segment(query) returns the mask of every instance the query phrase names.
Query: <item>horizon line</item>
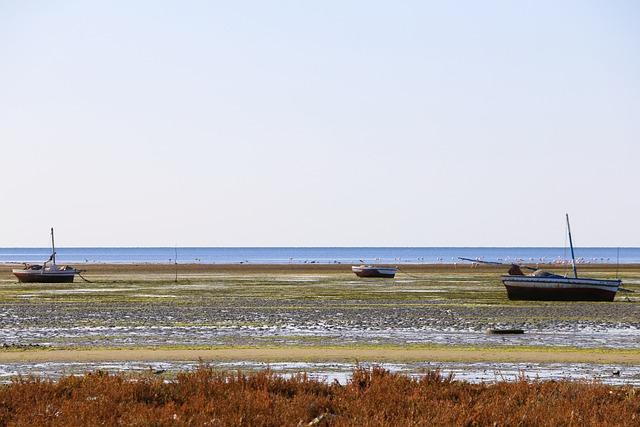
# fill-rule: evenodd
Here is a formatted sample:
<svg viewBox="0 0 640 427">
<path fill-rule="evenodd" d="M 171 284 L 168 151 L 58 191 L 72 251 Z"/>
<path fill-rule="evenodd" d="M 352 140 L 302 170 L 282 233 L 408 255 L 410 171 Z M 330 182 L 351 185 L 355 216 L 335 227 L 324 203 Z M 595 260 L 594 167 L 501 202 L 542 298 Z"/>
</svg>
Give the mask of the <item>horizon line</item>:
<svg viewBox="0 0 640 427">
<path fill-rule="evenodd" d="M 456 245 L 450 246 L 112 246 L 56 246 L 56 249 L 177 249 L 280 249 L 359 249 L 363 248 L 372 249 L 545 249 L 568 248 L 568 246 L 486 246 L 460 246 Z M 578 248 L 633 249 L 640 249 L 640 246 L 578 246 Z M 50 249 L 50 246 L 0 246 L 0 249 Z"/>
</svg>

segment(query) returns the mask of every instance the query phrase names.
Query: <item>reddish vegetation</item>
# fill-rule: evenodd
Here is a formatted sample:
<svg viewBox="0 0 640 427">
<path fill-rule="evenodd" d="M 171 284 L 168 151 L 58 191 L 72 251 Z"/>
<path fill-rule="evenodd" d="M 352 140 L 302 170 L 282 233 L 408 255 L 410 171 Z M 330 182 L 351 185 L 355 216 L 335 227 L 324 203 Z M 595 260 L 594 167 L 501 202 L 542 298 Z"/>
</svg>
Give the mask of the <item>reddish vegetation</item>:
<svg viewBox="0 0 640 427">
<path fill-rule="evenodd" d="M 55 381 L 32 378 L 20 378 L 7 385 L 0 386 L 0 424 L 39 425 L 226 425 L 264 426 L 299 425 L 542 425 L 554 426 L 563 425 L 640 425 L 640 392 L 630 387 L 615 387 L 598 384 L 561 381 L 500 383 L 492 385 L 471 384 L 441 377 L 437 372 L 430 372 L 420 379 L 390 373 L 380 368 L 355 370 L 351 381 L 344 386 L 311 380 L 302 374 L 287 380 L 268 371 L 252 374 L 234 374 L 222 373 L 203 367 L 194 372 L 181 374 L 173 381 L 165 382 L 160 377 L 116 375 L 99 372 L 76 377 L 71 376 Z"/>
</svg>

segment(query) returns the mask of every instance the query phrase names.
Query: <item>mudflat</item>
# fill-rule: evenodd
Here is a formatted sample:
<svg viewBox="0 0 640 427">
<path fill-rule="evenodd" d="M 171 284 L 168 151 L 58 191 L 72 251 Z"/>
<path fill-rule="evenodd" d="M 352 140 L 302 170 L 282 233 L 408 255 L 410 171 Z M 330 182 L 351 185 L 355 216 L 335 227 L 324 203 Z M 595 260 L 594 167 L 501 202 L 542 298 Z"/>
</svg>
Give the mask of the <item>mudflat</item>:
<svg viewBox="0 0 640 427">
<path fill-rule="evenodd" d="M 282 265 L 154 264 L 80 265 L 89 283 L 78 279 L 72 284 L 18 284 L 7 265 L 0 266 L 0 361 L 180 360 L 328 360 L 417 361 L 530 361 L 640 364 L 640 265 L 582 265 L 579 271 L 588 276 L 607 278 L 619 276 L 631 292 L 620 292 L 614 302 L 557 302 L 509 301 L 499 278 L 505 268 L 465 264 L 401 265 L 395 279 L 361 279 L 352 274 L 349 265 L 293 264 Z M 525 330 L 525 334 L 509 336 L 486 334 L 491 328 L 515 328 Z M 546 265 L 540 267 L 560 273 L 568 272 L 569 266 Z"/>
</svg>

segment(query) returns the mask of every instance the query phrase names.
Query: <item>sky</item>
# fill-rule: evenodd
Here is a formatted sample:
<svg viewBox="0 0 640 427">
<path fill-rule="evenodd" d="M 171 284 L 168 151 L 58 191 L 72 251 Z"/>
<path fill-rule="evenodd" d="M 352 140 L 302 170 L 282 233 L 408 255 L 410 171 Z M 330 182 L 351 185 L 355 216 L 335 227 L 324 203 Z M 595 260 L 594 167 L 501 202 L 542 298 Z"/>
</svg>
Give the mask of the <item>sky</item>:
<svg viewBox="0 0 640 427">
<path fill-rule="evenodd" d="M 640 3 L 636 1 L 312 1 L 0 1 L 0 247 L 48 246 L 50 226 L 55 226 L 57 246 L 564 246 L 565 239 L 564 213 L 569 212 L 576 246 L 640 246 Z"/>
</svg>

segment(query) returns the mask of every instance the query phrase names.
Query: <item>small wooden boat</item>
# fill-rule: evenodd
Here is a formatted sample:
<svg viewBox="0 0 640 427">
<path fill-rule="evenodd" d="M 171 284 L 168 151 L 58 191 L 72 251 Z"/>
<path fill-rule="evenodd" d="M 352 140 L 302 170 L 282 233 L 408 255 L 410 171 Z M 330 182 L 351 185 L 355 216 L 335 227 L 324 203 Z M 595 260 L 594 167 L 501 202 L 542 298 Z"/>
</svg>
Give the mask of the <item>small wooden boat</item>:
<svg viewBox="0 0 640 427">
<path fill-rule="evenodd" d="M 529 276 L 514 276 L 508 275 L 501 278 L 504 285 L 507 291 L 507 295 L 510 300 L 534 300 L 567 301 L 613 301 L 618 290 L 621 284 L 621 280 L 606 280 L 583 278 L 573 278 L 561 276 L 544 278 Z"/>
<path fill-rule="evenodd" d="M 512 264 L 507 275 L 501 276 L 502 282 L 506 289 L 508 298 L 512 300 L 536 300 L 559 301 L 613 301 L 621 285 L 621 280 L 599 279 L 578 277 L 568 215 L 566 214 L 567 228 L 571 250 L 573 273 L 573 277 L 559 275 L 529 267 Z M 482 261 L 465 258 L 459 258 L 464 260 L 479 263 L 497 265 L 506 265 L 502 263 Z M 525 275 L 520 268 L 533 270 L 532 274 Z"/>
<path fill-rule="evenodd" d="M 370 277 L 393 278 L 397 272 L 397 268 L 366 265 L 362 265 L 358 266 L 352 266 L 352 271 L 359 277 Z"/>
<path fill-rule="evenodd" d="M 519 334 L 524 334 L 524 330 L 520 329 L 511 329 L 496 328 L 487 330 L 488 335 L 489 334 L 504 335 L 509 335 L 514 334 L 518 335 Z"/>
<path fill-rule="evenodd" d="M 573 277 L 567 277 L 539 270 L 535 270 L 531 275 L 524 275 L 519 268 L 511 268 L 508 275 L 503 275 L 501 279 L 507 291 L 507 295 L 510 300 L 549 300 L 572 301 L 613 301 L 622 281 L 617 279 L 613 280 L 586 278 L 579 278 L 577 271 L 568 214 L 566 219 L 572 259 Z"/>
<path fill-rule="evenodd" d="M 53 228 L 51 228 L 52 253 L 48 260 L 41 265 L 37 264 L 25 264 L 25 267 L 21 269 L 13 269 L 12 272 L 17 278 L 19 282 L 57 283 L 70 283 L 74 281 L 75 275 L 81 272 L 70 266 L 60 266 L 56 264 L 54 236 Z"/>
</svg>

